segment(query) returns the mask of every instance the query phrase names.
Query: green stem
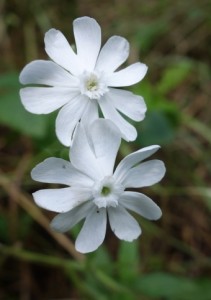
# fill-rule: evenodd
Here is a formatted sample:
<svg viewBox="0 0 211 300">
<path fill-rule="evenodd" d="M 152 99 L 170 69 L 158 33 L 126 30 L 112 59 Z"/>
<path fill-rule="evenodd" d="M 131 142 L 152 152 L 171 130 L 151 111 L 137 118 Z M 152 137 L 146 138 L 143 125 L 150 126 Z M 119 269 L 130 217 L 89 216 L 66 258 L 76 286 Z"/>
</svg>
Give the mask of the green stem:
<svg viewBox="0 0 211 300">
<path fill-rule="evenodd" d="M 131 291 L 124 286 L 120 284 L 114 280 L 110 277 L 108 276 L 100 270 L 98 269 L 94 270 L 94 272 L 97 279 L 106 287 L 110 290 L 114 291 L 112 292 L 116 292 L 129 293 L 130 295 Z"/>
<path fill-rule="evenodd" d="M 84 270 L 84 265 L 75 261 L 56 257 L 47 255 L 45 255 L 33 252 L 30 252 L 26 250 L 12 246 L 8 246 L 1 244 L 0 245 L 0 253 L 5 256 L 11 256 L 17 258 L 21 260 L 26 261 L 33 263 L 45 264 L 51 266 L 59 267 L 64 268 L 70 268 L 75 270 L 80 271 Z"/>
</svg>

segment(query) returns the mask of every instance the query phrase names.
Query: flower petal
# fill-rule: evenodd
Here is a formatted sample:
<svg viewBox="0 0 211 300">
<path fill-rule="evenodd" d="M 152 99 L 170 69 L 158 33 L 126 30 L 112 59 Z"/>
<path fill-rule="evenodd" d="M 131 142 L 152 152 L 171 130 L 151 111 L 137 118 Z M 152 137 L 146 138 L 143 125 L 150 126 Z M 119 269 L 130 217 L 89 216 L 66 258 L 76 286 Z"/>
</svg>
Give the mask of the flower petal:
<svg viewBox="0 0 211 300">
<path fill-rule="evenodd" d="M 77 95 L 78 93 L 70 88 L 58 87 L 28 87 L 21 89 L 20 92 L 21 101 L 27 111 L 37 114 L 47 114 L 52 112 L 56 110 L 65 104 Z"/>
<path fill-rule="evenodd" d="M 104 172 L 105 177 L 113 174 L 113 169 L 117 154 L 121 141 L 121 133 L 117 127 L 109 120 L 101 119 L 100 119 L 92 123 L 92 124 L 90 128 L 90 134 L 95 154 Z"/>
<path fill-rule="evenodd" d="M 62 33 L 58 30 L 54 29 L 50 29 L 45 35 L 44 41 L 45 43 L 45 50 L 49 57 L 59 65 L 70 72 L 74 75 L 79 75 L 83 70 L 79 59 L 70 46 L 68 42 Z"/>
<path fill-rule="evenodd" d="M 71 161 L 72 165 L 77 169 L 91 178 L 95 180 L 98 179 L 98 180 L 104 177 L 103 173 L 101 169 L 89 142 L 84 126 L 81 124 L 79 124 L 76 129 L 70 153 Z"/>
<path fill-rule="evenodd" d="M 125 62 L 128 57 L 129 53 L 129 45 L 128 41 L 124 38 L 119 36 L 111 36 L 105 44 L 101 50 L 97 61 L 96 68 L 97 70 L 105 72 L 111 73 L 117 69 L 121 64 Z"/>
<path fill-rule="evenodd" d="M 56 212 L 63 213 L 68 211 L 88 200 L 92 196 L 92 192 L 90 188 L 75 187 L 68 187 L 68 188 L 40 190 L 34 193 L 33 194 L 34 200 L 37 205 L 45 209 Z"/>
<path fill-rule="evenodd" d="M 110 88 L 110 96 L 112 99 L 113 104 L 116 109 L 128 117 L 135 121 L 141 121 L 144 119 L 146 110 L 146 105 L 143 98 L 140 96 L 135 95 L 132 93 L 128 91 L 117 89 L 112 88 L 111 90 Z"/>
<path fill-rule="evenodd" d="M 56 132 L 57 136 L 61 143 L 65 145 L 66 146 L 70 146 L 71 144 L 73 132 L 85 109 L 88 103 L 89 99 L 83 95 L 79 95 L 73 99 L 60 110 L 57 117 L 56 122 Z"/>
<path fill-rule="evenodd" d="M 106 209 L 103 209 L 97 210 L 97 207 L 94 207 L 88 216 L 87 216 L 83 226 L 76 240 L 75 246 L 77 251 L 81 252 L 82 253 L 86 253 L 94 251 L 101 245 L 104 240 L 105 237 L 107 220 L 106 213 Z"/>
<path fill-rule="evenodd" d="M 51 61 L 39 60 L 35 60 L 37 61 L 33 61 L 25 66 L 21 73 L 19 78 L 21 83 L 24 84 L 39 84 L 52 86 L 65 87 L 76 87 L 78 82 L 77 79 L 58 65 Z"/>
<path fill-rule="evenodd" d="M 81 118 L 81 123 L 85 126 L 83 127 L 88 128 L 89 124 L 90 124 L 94 121 L 99 118 L 98 105 L 95 99 L 93 99 L 87 103 L 89 104 L 87 105 Z"/>
<path fill-rule="evenodd" d="M 52 220 L 50 225 L 52 229 L 53 229 L 60 232 L 64 232 L 68 231 L 83 219 L 86 217 L 90 210 L 93 205 L 94 204 L 90 201 L 87 201 L 81 205 L 76 207 L 69 211 L 65 213 L 61 213 L 59 214 Z"/>
<path fill-rule="evenodd" d="M 147 71 L 147 66 L 144 64 L 137 62 L 139 63 L 135 63 L 127 67 L 126 68 L 111 74 L 108 78 L 107 81 L 107 85 L 113 87 L 118 87 L 129 86 L 135 84 L 143 79 Z"/>
<path fill-rule="evenodd" d="M 135 188 L 140 187 L 138 188 L 150 186 L 158 182 L 162 179 L 164 175 L 166 170 L 163 162 L 159 160 L 149 160 L 151 161 L 144 162 L 140 164 L 140 165 L 129 170 L 122 183 L 126 189 L 128 187 L 134 188 L 133 187 Z"/>
<path fill-rule="evenodd" d="M 108 210 L 108 215 L 111 228 L 114 233 L 119 239 L 131 242 L 132 241 L 137 238 L 141 233 L 141 229 L 138 223 L 123 207 L 119 205 L 120 206 L 114 207 L 109 207 Z"/>
<path fill-rule="evenodd" d="M 133 153 L 132 153 L 127 156 L 120 162 L 115 171 L 114 176 L 118 182 L 122 182 L 129 170 L 131 168 L 138 163 L 147 158 L 156 152 L 156 151 L 161 147 L 157 145 L 153 145 L 141 149 Z"/>
<path fill-rule="evenodd" d="M 77 49 L 77 53 L 78 59 L 83 62 L 81 63 L 85 66 L 86 70 L 92 71 L 94 69 L 95 65 L 97 59 L 101 44 L 101 29 L 98 23 L 93 19 L 89 17 L 83 17 L 76 19 L 73 23 L 73 27 L 76 44 Z"/>
<path fill-rule="evenodd" d="M 133 192 L 125 191 L 121 197 L 120 201 L 121 203 L 125 208 L 135 212 L 147 219 L 152 220 L 156 220 L 160 218 L 162 214 L 162 212 L 158 205 L 154 202 L 148 197 L 143 194 L 135 192 Z"/>
<path fill-rule="evenodd" d="M 93 185 L 93 181 L 88 177 L 77 170 L 71 165 L 71 163 L 63 159 L 57 158 L 52 157 L 45 160 L 39 164 L 33 169 L 31 173 L 32 179 L 33 179 L 40 182 L 51 183 L 63 184 L 70 185 L 76 185 L 81 184 L 79 185 L 87 187 Z"/>
<path fill-rule="evenodd" d="M 112 98 L 109 97 L 108 92 L 105 96 L 99 99 L 99 104 L 103 114 L 106 119 L 109 119 L 118 127 L 122 134 L 122 137 L 127 141 L 131 141 L 135 140 L 137 136 L 137 132 L 134 126 L 133 126 L 124 119 L 116 110 L 113 106 L 112 102 Z"/>
</svg>

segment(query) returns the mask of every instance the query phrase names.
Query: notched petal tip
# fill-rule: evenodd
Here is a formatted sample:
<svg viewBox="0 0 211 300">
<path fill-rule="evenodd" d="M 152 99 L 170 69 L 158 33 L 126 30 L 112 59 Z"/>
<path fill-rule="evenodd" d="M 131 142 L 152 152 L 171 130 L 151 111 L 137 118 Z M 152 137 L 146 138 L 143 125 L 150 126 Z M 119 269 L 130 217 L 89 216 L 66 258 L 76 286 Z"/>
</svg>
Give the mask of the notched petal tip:
<svg viewBox="0 0 211 300">
<path fill-rule="evenodd" d="M 40 114 L 35 112 L 34 112 L 33 108 L 29 105 L 28 104 L 28 100 L 27 102 L 28 97 L 26 95 L 26 89 L 28 88 L 21 88 L 19 92 L 19 94 L 21 101 L 22 104 L 27 111 L 34 114 Z"/>
<path fill-rule="evenodd" d="M 140 63 L 140 64 L 142 68 L 143 72 L 145 72 L 145 74 L 146 74 L 148 70 L 148 66 L 146 64 L 142 63 Z"/>
<path fill-rule="evenodd" d="M 115 35 L 111 37 L 110 40 L 111 41 L 115 43 L 117 47 L 116 51 L 121 52 L 124 57 L 129 55 L 130 47 L 130 45 L 127 39 L 121 36 L 119 36 Z"/>
<path fill-rule="evenodd" d="M 20 73 L 19 78 L 19 82 L 22 84 L 27 84 L 32 83 L 34 82 L 29 82 L 29 78 L 33 75 L 34 75 L 35 71 L 36 73 L 40 70 L 34 70 L 33 67 L 37 65 L 36 64 L 41 62 L 41 63 L 46 61 L 42 60 L 34 60 L 24 66 Z M 41 68 L 40 71 L 42 71 Z"/>
<path fill-rule="evenodd" d="M 93 18 L 92 18 L 88 16 L 84 16 L 82 17 L 77 18 L 73 21 L 73 25 L 85 22 L 88 23 L 88 22 L 90 23 L 94 23 L 98 25 L 99 26 L 98 22 Z"/>
<path fill-rule="evenodd" d="M 138 62 L 135 63 L 119 71 L 112 73 L 108 78 L 107 84 L 111 87 L 117 87 L 130 86 L 135 84 L 141 81 L 145 76 L 148 68 L 147 67 L 145 64 Z"/>
<path fill-rule="evenodd" d="M 62 224 L 58 224 L 58 223 L 53 220 L 55 219 L 53 219 L 50 224 L 50 228 L 55 231 L 61 233 L 67 232 L 69 230 L 65 228 L 66 229 L 63 229 Z"/>
<path fill-rule="evenodd" d="M 49 42 L 53 43 L 55 42 L 55 38 L 57 38 L 60 33 L 60 31 L 54 28 L 49 29 L 45 34 L 44 39 L 45 42 Z"/>
<path fill-rule="evenodd" d="M 51 28 L 46 32 L 44 37 L 45 49 L 47 53 L 52 49 L 48 47 L 53 47 L 57 48 L 58 46 L 58 49 L 64 47 L 64 41 L 69 45 L 65 37 L 61 31 L 54 28 Z"/>
<path fill-rule="evenodd" d="M 160 160 L 158 160 L 160 164 L 160 168 L 161 176 L 160 180 L 162 180 L 162 179 L 165 175 L 166 171 L 166 168 L 164 162 Z"/>
<path fill-rule="evenodd" d="M 139 100 L 141 103 L 141 112 L 144 116 L 144 118 L 147 111 L 147 106 L 143 97 L 141 96 L 139 96 Z"/>
<path fill-rule="evenodd" d="M 148 70 L 148 66 L 146 64 L 139 62 L 138 62 L 133 65 L 136 66 L 138 72 L 139 70 L 139 80 L 137 81 L 141 81 L 145 76 Z"/>
<path fill-rule="evenodd" d="M 162 147 L 159 145 L 151 145 L 146 147 L 145 147 L 139 150 L 139 152 L 147 152 L 151 150 L 153 150 L 155 151 L 151 154 L 150 155 L 154 154 L 154 153 L 160 149 Z"/>
<path fill-rule="evenodd" d="M 122 137 L 125 141 L 130 142 L 135 141 L 138 135 L 137 132 L 136 128 L 133 125 L 129 124 L 132 126 L 128 127 L 127 133 L 126 134 L 123 130 L 122 133 Z"/>
<path fill-rule="evenodd" d="M 26 85 L 24 84 L 28 84 L 28 75 L 27 77 L 28 73 L 29 68 L 30 70 L 31 65 L 33 65 L 35 61 L 33 61 L 29 63 L 25 66 L 24 67 L 20 73 L 19 77 L 19 81 L 20 83 Z"/>
<path fill-rule="evenodd" d="M 156 213 L 154 215 L 150 220 L 154 221 L 153 220 L 155 221 L 161 218 L 162 216 L 162 211 L 158 205 L 157 206 Z"/>
<path fill-rule="evenodd" d="M 121 198 L 121 202 L 122 204 L 127 210 L 132 211 L 146 219 L 151 220 L 157 220 L 162 216 L 162 212 L 159 206 L 150 198 L 145 195 L 138 192 L 136 192 L 126 191 Z"/>
</svg>

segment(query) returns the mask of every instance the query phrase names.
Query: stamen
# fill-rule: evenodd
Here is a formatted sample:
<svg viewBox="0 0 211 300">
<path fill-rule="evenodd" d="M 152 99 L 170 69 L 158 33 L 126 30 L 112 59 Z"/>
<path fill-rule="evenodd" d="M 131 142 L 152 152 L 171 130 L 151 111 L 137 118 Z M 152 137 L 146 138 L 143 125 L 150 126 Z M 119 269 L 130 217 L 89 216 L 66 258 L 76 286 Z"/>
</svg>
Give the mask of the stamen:
<svg viewBox="0 0 211 300">
<path fill-rule="evenodd" d="M 123 186 L 115 182 L 112 176 L 106 176 L 103 180 L 96 182 L 93 187 L 93 201 L 96 205 L 98 208 L 105 207 L 114 207 L 118 206 L 118 201 L 120 196 L 124 190 Z"/>
<path fill-rule="evenodd" d="M 80 83 L 79 89 L 80 87 L 81 94 L 88 96 L 91 99 L 100 99 L 105 93 L 109 91 L 106 82 L 104 75 L 101 73 L 94 72 L 90 73 L 86 71 L 80 76 Z"/>
<path fill-rule="evenodd" d="M 101 191 L 101 195 L 106 196 L 108 196 L 111 192 L 111 188 L 107 186 L 103 186 L 102 190 Z"/>
<path fill-rule="evenodd" d="M 98 83 L 97 78 L 96 78 L 93 76 L 92 76 L 87 80 L 86 84 L 87 90 L 92 91 L 96 91 L 98 88 Z"/>
</svg>

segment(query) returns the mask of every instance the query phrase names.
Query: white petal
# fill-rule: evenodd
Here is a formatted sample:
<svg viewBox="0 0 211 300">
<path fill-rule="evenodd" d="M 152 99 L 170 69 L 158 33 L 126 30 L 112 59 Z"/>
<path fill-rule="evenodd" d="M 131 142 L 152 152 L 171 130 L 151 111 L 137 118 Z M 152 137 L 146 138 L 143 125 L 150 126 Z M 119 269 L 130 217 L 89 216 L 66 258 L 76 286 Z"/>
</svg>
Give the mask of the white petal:
<svg viewBox="0 0 211 300">
<path fill-rule="evenodd" d="M 83 186 L 88 186 L 86 187 L 93 185 L 93 181 L 88 177 L 77 170 L 71 165 L 71 163 L 63 159 L 57 158 L 52 157 L 45 160 L 39 164 L 33 169 L 31 173 L 32 179 L 33 179 L 40 182 L 53 183 L 71 185 L 77 185 L 79 184 Z"/>
<path fill-rule="evenodd" d="M 109 119 L 118 127 L 122 134 L 122 137 L 127 141 L 131 141 L 135 140 L 137 136 L 137 132 L 134 126 L 133 126 L 129 123 L 117 112 L 112 103 L 112 98 L 107 94 L 109 94 L 108 92 L 105 96 L 99 99 L 99 104 L 103 114 L 106 119 Z"/>
<path fill-rule="evenodd" d="M 104 175 L 108 176 L 113 174 L 113 169 L 117 154 L 121 141 L 121 133 L 117 127 L 109 120 L 101 119 L 100 119 L 91 124 L 90 131 L 90 132 L 92 143 L 93 141 L 93 146 L 95 154 L 104 172 Z"/>
<path fill-rule="evenodd" d="M 95 180 L 103 178 L 104 176 L 96 157 L 92 150 L 83 125 L 79 124 L 77 127 L 74 137 L 71 150 L 70 152 L 70 156 L 72 164 L 75 168 L 79 170 L 83 173 Z"/>
<path fill-rule="evenodd" d="M 74 19 L 73 26 L 75 39 L 76 43 L 78 59 L 82 62 L 85 67 L 86 70 L 90 70 L 91 71 L 94 69 L 97 57 L 100 49 L 101 43 L 101 31 L 100 27 L 97 22 L 93 19 L 89 17 L 82 17 L 75 20 Z"/>
<path fill-rule="evenodd" d="M 56 87 L 27 87 L 20 90 L 20 95 L 22 104 L 24 105 L 25 109 L 32 113 L 39 114 L 47 114 L 52 112 L 56 110 L 65 104 L 73 98 L 78 94 L 78 92 L 71 89 L 72 88 Z"/>
<path fill-rule="evenodd" d="M 157 145 L 153 145 L 141 149 L 135 152 L 130 154 L 127 156 L 120 162 L 115 171 L 114 176 L 118 182 L 122 182 L 123 178 L 124 179 L 128 172 L 130 168 L 131 168 L 138 163 L 147 158 L 156 152 L 156 151 L 161 147 Z"/>
<path fill-rule="evenodd" d="M 116 207 L 115 208 L 111 207 L 108 208 L 108 212 L 109 220 L 111 228 L 114 233 L 119 239 L 131 242 L 132 241 L 137 238 L 141 234 L 141 230 L 139 225 L 135 219 L 122 207 L 120 205 Z"/>
<path fill-rule="evenodd" d="M 129 170 L 127 174 L 122 182 L 125 188 L 130 187 L 138 188 L 150 186 L 158 182 L 162 179 L 164 175 L 166 170 L 163 162 L 159 160 L 149 160 L 151 161 L 144 162 L 140 164 L 140 165 Z"/>
<path fill-rule="evenodd" d="M 141 96 L 134 95 L 134 94 L 128 91 L 117 89 L 112 89 L 114 88 L 110 89 L 110 96 L 112 99 L 113 104 L 116 109 L 128 117 L 135 121 L 141 121 L 144 119 L 146 110 L 147 109 L 144 100 Z"/>
<path fill-rule="evenodd" d="M 78 96 L 73 99 L 66 105 L 60 110 L 56 120 L 56 132 L 57 136 L 61 143 L 65 145 L 66 146 L 70 146 L 71 144 L 73 132 L 84 111 L 89 100 L 87 97 L 80 95 Z"/>
<path fill-rule="evenodd" d="M 162 214 L 162 212 L 158 205 L 154 203 L 151 199 L 143 194 L 135 192 L 133 192 L 125 191 L 121 197 L 120 201 L 121 203 L 125 208 L 135 212 L 149 220 L 156 220 L 160 218 Z"/>
<path fill-rule="evenodd" d="M 66 212 L 79 205 L 88 200 L 92 194 L 91 190 L 90 188 L 72 187 L 68 187 L 68 188 L 40 190 L 34 193 L 33 194 L 34 200 L 37 205 L 45 209 L 56 212 L 62 213 Z"/>
<path fill-rule="evenodd" d="M 113 87 L 118 87 L 129 86 L 134 84 L 142 80 L 144 77 L 147 71 L 147 66 L 144 64 L 138 62 L 129 66 L 128 67 L 117 72 L 113 73 L 108 77 L 107 81 L 107 85 Z"/>
<path fill-rule="evenodd" d="M 76 240 L 75 246 L 77 251 L 81 252 L 82 253 L 86 253 L 94 251 L 101 245 L 104 240 L 105 237 L 107 220 L 106 213 L 106 209 L 102 209 L 98 210 L 96 206 L 92 211 L 87 217 L 83 226 Z"/>
<path fill-rule="evenodd" d="M 129 45 L 128 41 L 124 38 L 119 36 L 113 36 L 108 40 L 101 50 L 97 61 L 96 68 L 96 69 L 101 71 L 110 73 L 116 70 L 121 64 L 125 62 L 128 57 L 129 53 Z"/>
<path fill-rule="evenodd" d="M 25 66 L 21 73 L 19 78 L 21 83 L 24 84 L 38 84 L 54 86 L 63 87 L 76 87 L 78 82 L 77 79 L 58 65 L 51 61 L 39 60 L 35 60 L 37 61 L 33 61 Z"/>
<path fill-rule="evenodd" d="M 90 100 L 81 118 L 81 123 L 85 126 L 83 127 L 88 128 L 89 124 L 90 124 L 94 121 L 99 118 L 98 105 L 95 99 L 91 99 L 93 100 Z"/>
<path fill-rule="evenodd" d="M 89 212 L 93 204 L 91 201 L 87 201 L 81 205 L 74 208 L 72 210 L 65 213 L 61 213 L 56 216 L 52 221 L 50 225 L 52 229 L 53 229 L 60 232 L 65 232 L 69 230 L 73 227 L 83 219 L 84 219 Z"/>
<path fill-rule="evenodd" d="M 78 75 L 84 70 L 81 66 L 80 61 L 77 56 L 72 49 L 63 34 L 59 31 L 55 29 L 50 29 L 45 35 L 45 49 L 50 58 L 63 68 L 69 71 L 74 75 Z"/>
</svg>

